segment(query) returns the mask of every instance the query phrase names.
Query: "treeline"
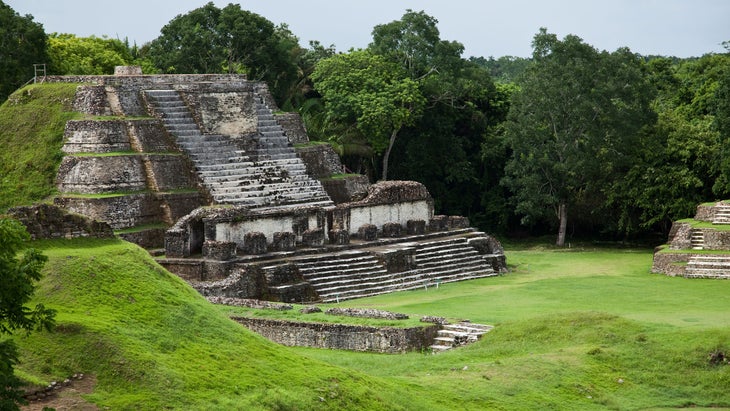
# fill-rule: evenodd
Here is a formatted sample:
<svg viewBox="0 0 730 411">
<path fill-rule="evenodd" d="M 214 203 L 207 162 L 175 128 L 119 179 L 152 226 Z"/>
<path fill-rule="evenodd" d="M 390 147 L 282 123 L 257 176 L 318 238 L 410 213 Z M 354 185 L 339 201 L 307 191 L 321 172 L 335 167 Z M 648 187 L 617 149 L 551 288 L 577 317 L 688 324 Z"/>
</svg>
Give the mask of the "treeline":
<svg viewBox="0 0 730 411">
<path fill-rule="evenodd" d="M 665 236 L 673 220 L 693 215 L 697 203 L 730 198 L 730 53 L 706 55 L 689 59 L 638 55 L 625 48 L 611 52 L 598 50 L 572 34 L 561 39 L 541 28 L 533 39 L 533 57 L 463 58 L 463 44 L 441 39 L 435 17 L 408 9 L 401 19 L 373 27 L 371 43 L 365 49 L 336 53 L 334 47 L 312 42 L 305 49 L 286 25 L 276 26 L 265 18 L 232 4 L 219 9 L 212 3 L 178 16 L 161 29 L 159 38 L 139 47 L 122 40 L 54 33 L 47 36 L 31 16 L 20 16 L 0 1 L 0 100 L 33 76 L 32 63 L 47 61 L 49 74 L 111 74 L 114 65 L 142 65 L 145 73 L 240 73 L 268 83 L 281 108 L 301 113 L 311 138 L 331 143 L 350 170 L 378 179 L 408 179 L 425 183 L 435 200 L 436 213 L 468 215 L 474 225 L 491 232 L 514 235 L 558 234 L 558 244 L 571 235 L 610 239 L 631 239 L 653 235 Z"/>
</svg>

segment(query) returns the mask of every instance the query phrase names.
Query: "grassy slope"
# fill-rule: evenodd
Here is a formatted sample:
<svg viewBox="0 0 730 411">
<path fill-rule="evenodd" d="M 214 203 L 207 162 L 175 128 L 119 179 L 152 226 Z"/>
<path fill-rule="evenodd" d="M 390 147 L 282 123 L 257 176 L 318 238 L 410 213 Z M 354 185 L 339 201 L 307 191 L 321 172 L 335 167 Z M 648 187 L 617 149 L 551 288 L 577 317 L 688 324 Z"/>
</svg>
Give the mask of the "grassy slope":
<svg viewBox="0 0 730 411">
<path fill-rule="evenodd" d="M 166 272 L 150 259 L 145 251 L 133 245 L 119 241 L 57 241 L 42 243 L 50 259 L 36 299 L 58 310 L 58 329 L 56 333 L 38 333 L 16 339 L 22 348 L 21 375 L 40 382 L 65 377 L 78 372 L 97 375 L 99 384 L 89 400 L 112 409 L 338 409 L 439 409 L 439 403 L 403 381 L 369 376 L 306 358 L 251 333 L 229 319 L 178 278 Z"/>
<path fill-rule="evenodd" d="M 730 352 L 730 282 L 718 280 L 690 280 L 649 274 L 652 253 L 645 251 L 597 250 L 568 252 L 528 250 L 507 252 L 514 272 L 502 277 L 446 285 L 437 290 L 407 292 L 347 302 L 350 306 L 371 306 L 405 313 L 440 315 L 498 325 L 495 329 L 476 345 L 435 356 L 425 356 L 415 353 L 390 358 L 386 361 L 376 354 L 344 353 L 335 356 L 318 350 L 298 349 L 305 355 L 379 377 L 394 377 L 430 389 L 446 390 L 462 400 L 461 409 L 639 409 L 655 407 L 716 406 L 730 407 L 730 365 L 716 366 L 708 364 L 708 354 L 716 350 Z"/>
<path fill-rule="evenodd" d="M 55 192 L 54 181 L 58 167 L 62 158 L 61 147 L 63 143 L 63 133 L 66 121 L 79 116 L 77 113 L 69 112 L 77 84 L 46 84 L 27 86 L 14 93 L 0 107 L 0 213 L 12 206 L 30 204 L 44 199 Z"/>
</svg>

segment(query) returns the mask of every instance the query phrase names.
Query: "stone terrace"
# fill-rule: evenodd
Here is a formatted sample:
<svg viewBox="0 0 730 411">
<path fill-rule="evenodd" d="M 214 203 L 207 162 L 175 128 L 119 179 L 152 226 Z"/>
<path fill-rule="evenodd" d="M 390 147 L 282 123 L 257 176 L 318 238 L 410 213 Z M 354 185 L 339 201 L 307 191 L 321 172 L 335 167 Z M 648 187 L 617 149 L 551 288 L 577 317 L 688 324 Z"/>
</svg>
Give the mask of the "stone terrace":
<svg viewBox="0 0 730 411">
<path fill-rule="evenodd" d="M 675 222 L 670 232 L 667 246 L 655 251 L 652 272 L 665 274 L 673 276 L 683 276 L 689 278 L 701 278 L 730 279 L 730 230 L 728 226 L 730 222 L 730 204 L 722 202 L 699 205 L 694 220 L 684 220 Z"/>
</svg>

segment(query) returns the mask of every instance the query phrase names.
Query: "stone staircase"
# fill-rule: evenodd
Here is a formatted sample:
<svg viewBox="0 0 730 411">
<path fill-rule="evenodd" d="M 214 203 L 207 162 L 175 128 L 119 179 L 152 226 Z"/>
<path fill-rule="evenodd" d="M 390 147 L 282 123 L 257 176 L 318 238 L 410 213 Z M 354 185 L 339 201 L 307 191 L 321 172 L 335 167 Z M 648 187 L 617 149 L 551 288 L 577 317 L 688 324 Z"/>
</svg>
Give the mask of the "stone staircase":
<svg viewBox="0 0 730 411">
<path fill-rule="evenodd" d="M 445 324 L 438 332 L 433 344 L 430 347 L 433 353 L 443 352 L 451 349 L 478 341 L 482 336 L 493 329 L 493 326 L 473 323 L 464 321 L 456 324 Z"/>
<path fill-rule="evenodd" d="M 730 224 L 730 205 L 718 203 L 714 208 L 714 212 L 712 224 Z"/>
<path fill-rule="evenodd" d="M 690 236 L 691 246 L 692 250 L 700 250 L 704 249 L 704 231 L 697 229 L 692 229 Z"/>
<path fill-rule="evenodd" d="M 465 237 L 450 237 L 418 243 L 401 243 L 399 247 L 415 247 L 416 268 L 401 272 L 389 273 L 373 253 L 363 250 L 353 250 L 332 254 L 321 254 L 292 260 L 299 268 L 300 273 L 312 286 L 323 302 L 338 302 L 343 300 L 366 297 L 398 291 L 432 287 L 445 283 L 479 278 L 497 275 L 485 258 L 469 245 Z"/>
<path fill-rule="evenodd" d="M 730 255 L 699 255 L 691 257 L 686 266 L 684 276 L 687 278 L 703 278 L 726 279 L 730 279 Z"/>
<path fill-rule="evenodd" d="M 214 134 L 202 134 L 185 103 L 176 90 L 145 90 L 147 100 L 161 116 L 165 127 L 192 161 L 198 174 L 215 202 L 249 206 L 253 208 L 266 208 L 299 205 L 303 204 L 325 206 L 333 205 L 320 182 L 309 177 L 304 164 L 289 144 L 287 138 L 260 96 L 255 97 L 258 117 L 258 131 L 260 135 L 256 142 L 256 149 L 251 151 L 242 150 L 229 136 Z"/>
</svg>

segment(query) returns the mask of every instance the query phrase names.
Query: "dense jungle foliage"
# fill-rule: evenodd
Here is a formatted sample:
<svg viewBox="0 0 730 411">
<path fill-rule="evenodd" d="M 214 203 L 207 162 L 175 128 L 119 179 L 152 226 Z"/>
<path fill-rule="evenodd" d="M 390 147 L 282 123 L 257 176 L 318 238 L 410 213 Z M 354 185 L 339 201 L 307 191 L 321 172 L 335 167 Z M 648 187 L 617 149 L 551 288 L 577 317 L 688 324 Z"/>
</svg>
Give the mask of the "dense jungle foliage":
<svg viewBox="0 0 730 411">
<path fill-rule="evenodd" d="M 140 64 L 146 73 L 244 73 L 252 80 L 267 81 L 281 109 L 301 113 L 312 140 L 328 142 L 338 151 L 347 167 L 372 179 L 411 179 L 425 184 L 435 199 L 436 213 L 467 215 L 473 224 L 490 232 L 515 236 L 561 232 L 558 243 L 574 235 L 633 241 L 667 233 L 673 220 L 692 215 L 697 203 L 727 198 L 730 193 L 730 162 L 727 141 L 730 137 L 730 52 L 683 59 L 670 56 L 641 56 L 626 48 L 610 51 L 598 50 L 574 34 L 560 40 L 546 29 L 536 28 L 532 57 L 464 57 L 462 43 L 440 39 L 437 19 L 422 12 L 407 10 L 401 19 L 375 26 L 368 48 L 341 53 L 315 41 L 305 48 L 286 25 L 276 26 L 267 19 L 233 4 L 220 8 L 211 3 L 176 17 L 161 29 L 159 37 L 141 47 L 116 39 L 44 32 L 31 16 L 20 16 L 0 1 L 0 101 L 32 77 L 32 62 L 47 60 L 50 74 L 111 74 L 115 65 Z M 20 38 L 29 43 L 21 55 L 12 40 Z"/>
</svg>

